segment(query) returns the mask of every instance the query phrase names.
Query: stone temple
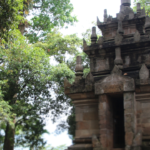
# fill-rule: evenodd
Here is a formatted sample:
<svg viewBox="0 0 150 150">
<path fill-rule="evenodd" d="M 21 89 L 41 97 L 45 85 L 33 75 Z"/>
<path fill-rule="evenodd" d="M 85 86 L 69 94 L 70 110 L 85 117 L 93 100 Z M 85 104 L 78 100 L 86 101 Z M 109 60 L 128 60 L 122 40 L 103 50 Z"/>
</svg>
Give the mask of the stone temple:
<svg viewBox="0 0 150 150">
<path fill-rule="evenodd" d="M 76 123 L 76 132 L 73 146 L 68 147 L 68 150 L 150 150 L 150 80 L 149 76 L 150 62 L 150 18 L 145 13 L 145 9 L 141 7 L 139 2 L 137 5 L 137 11 L 136 13 L 130 8 L 131 0 L 121 0 L 120 12 L 113 18 L 107 15 L 107 10 L 104 10 L 104 21 L 101 23 L 97 17 L 97 25 L 103 35 L 97 40 L 96 28 L 92 27 L 91 41 L 91 45 L 87 45 L 86 41 L 83 39 L 83 50 L 88 56 L 90 60 L 90 72 L 86 78 L 83 78 L 83 68 L 80 55 L 77 58 L 75 83 L 70 84 L 66 79 L 64 83 L 65 87 L 65 94 L 71 98 L 75 107 Z"/>
</svg>

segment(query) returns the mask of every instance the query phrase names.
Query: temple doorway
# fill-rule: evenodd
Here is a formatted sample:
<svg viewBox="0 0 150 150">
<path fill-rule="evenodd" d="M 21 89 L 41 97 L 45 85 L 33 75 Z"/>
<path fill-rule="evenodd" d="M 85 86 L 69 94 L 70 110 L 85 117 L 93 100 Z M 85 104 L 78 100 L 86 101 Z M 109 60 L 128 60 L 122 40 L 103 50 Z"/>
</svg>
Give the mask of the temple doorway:
<svg viewBox="0 0 150 150">
<path fill-rule="evenodd" d="M 124 109 L 123 98 L 123 94 L 120 95 L 112 96 L 111 97 L 112 101 L 113 119 L 113 147 L 116 148 L 124 148 L 125 146 L 125 135 L 124 120 Z"/>
</svg>

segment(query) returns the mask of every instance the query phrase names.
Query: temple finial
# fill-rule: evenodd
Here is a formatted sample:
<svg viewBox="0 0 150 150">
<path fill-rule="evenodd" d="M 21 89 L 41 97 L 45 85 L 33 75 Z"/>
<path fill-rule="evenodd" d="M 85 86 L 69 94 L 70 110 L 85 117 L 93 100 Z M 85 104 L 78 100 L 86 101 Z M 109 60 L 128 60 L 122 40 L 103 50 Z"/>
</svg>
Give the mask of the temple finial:
<svg viewBox="0 0 150 150">
<path fill-rule="evenodd" d="M 76 76 L 82 76 L 83 74 L 83 69 L 81 56 L 77 56 L 76 61 L 76 67 L 75 68 Z"/>
<path fill-rule="evenodd" d="M 102 24 L 97 16 L 97 26 L 101 25 Z"/>
<path fill-rule="evenodd" d="M 85 50 L 87 46 L 86 40 L 83 38 L 83 50 Z"/>
<path fill-rule="evenodd" d="M 141 13 L 141 4 L 139 3 L 137 3 L 137 15 L 140 15 Z"/>
<path fill-rule="evenodd" d="M 97 40 L 96 27 L 92 27 L 91 42 L 93 44 L 95 44 Z"/>
<path fill-rule="evenodd" d="M 104 22 L 107 22 L 107 9 L 104 9 Z"/>
<path fill-rule="evenodd" d="M 145 10 L 145 6 L 141 11 L 141 16 L 145 16 L 146 15 Z"/>
<path fill-rule="evenodd" d="M 121 0 L 121 5 L 126 6 L 130 6 L 131 4 L 131 0 Z"/>
</svg>

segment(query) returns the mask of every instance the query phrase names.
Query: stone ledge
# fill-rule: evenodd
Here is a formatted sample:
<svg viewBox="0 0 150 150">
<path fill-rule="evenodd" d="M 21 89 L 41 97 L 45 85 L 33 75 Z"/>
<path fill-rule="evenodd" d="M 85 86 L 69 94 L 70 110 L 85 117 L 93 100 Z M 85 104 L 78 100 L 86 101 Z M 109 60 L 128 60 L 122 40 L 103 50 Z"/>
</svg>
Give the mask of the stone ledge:
<svg viewBox="0 0 150 150">
<path fill-rule="evenodd" d="M 136 79 L 135 82 L 136 85 L 150 85 L 150 79 L 145 79 L 147 80 L 141 79 Z"/>
<path fill-rule="evenodd" d="M 92 144 L 77 144 L 75 145 L 71 146 L 67 149 L 70 150 L 93 150 Z"/>
</svg>

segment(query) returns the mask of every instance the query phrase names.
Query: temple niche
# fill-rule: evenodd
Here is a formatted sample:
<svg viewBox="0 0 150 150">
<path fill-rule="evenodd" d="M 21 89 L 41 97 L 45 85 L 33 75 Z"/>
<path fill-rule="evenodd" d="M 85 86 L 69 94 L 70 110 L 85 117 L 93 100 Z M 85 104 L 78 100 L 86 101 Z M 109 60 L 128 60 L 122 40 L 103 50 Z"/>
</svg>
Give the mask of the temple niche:
<svg viewBox="0 0 150 150">
<path fill-rule="evenodd" d="M 97 25 L 103 35 L 97 40 L 96 28 L 92 27 L 91 45 L 87 45 L 85 40 L 83 40 L 83 51 L 87 54 L 90 59 L 90 72 L 85 80 L 83 77 L 83 69 L 80 55 L 77 58 L 75 82 L 72 85 L 65 79 L 65 94 L 72 98 L 75 107 L 76 123 L 76 131 L 74 145 L 68 147 L 68 150 L 150 150 L 150 80 L 149 76 L 150 62 L 150 17 L 146 16 L 145 9 L 141 9 L 140 3 L 137 4 L 137 11 L 136 13 L 130 8 L 131 0 L 121 0 L 120 12 L 116 15 L 116 19 L 107 15 L 107 10 L 104 10 L 104 20 L 102 23 L 97 17 Z"/>
</svg>

